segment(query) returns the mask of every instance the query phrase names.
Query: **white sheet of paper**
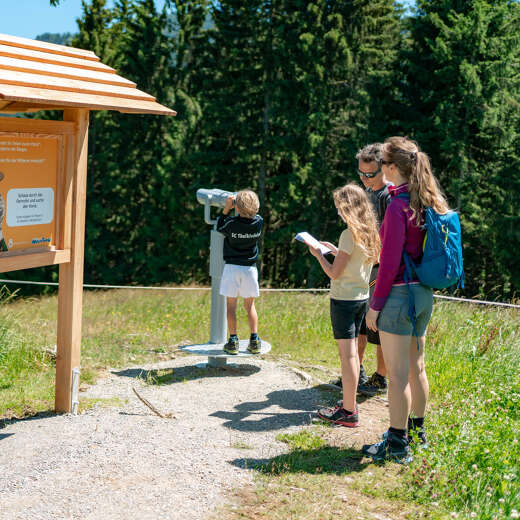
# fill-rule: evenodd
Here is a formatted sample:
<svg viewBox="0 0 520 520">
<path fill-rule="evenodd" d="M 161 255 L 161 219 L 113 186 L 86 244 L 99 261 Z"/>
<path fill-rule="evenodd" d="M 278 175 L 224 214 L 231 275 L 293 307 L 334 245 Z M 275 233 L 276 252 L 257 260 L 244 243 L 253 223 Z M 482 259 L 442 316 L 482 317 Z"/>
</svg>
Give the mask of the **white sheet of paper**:
<svg viewBox="0 0 520 520">
<path fill-rule="evenodd" d="M 332 251 L 329 248 L 320 243 L 320 242 L 307 232 L 299 232 L 295 237 L 296 240 L 300 241 L 312 246 L 312 247 L 319 248 L 322 254 L 326 254 Z"/>
</svg>

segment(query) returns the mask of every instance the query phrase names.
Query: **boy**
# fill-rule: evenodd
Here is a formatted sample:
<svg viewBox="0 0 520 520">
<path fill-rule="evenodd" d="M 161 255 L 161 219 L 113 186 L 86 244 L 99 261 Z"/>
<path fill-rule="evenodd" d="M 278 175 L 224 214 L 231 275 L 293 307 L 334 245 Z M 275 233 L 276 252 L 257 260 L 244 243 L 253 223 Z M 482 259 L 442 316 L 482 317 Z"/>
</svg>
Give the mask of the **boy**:
<svg viewBox="0 0 520 520">
<path fill-rule="evenodd" d="M 244 307 L 247 313 L 251 334 L 248 347 L 248 351 L 254 354 L 260 353 L 261 343 L 258 333 L 258 318 L 254 302 L 254 298 L 259 296 L 258 274 L 256 264 L 258 256 L 258 242 L 261 235 L 263 220 L 257 213 L 259 208 L 259 201 L 257 196 L 252 190 L 241 190 L 236 195 L 228 197 L 222 214 L 217 221 L 217 230 L 225 235 L 223 255 L 225 263 L 221 281 L 220 294 L 226 296 L 227 310 L 227 320 L 230 336 L 224 347 L 226 353 L 236 355 L 239 351 L 239 341 L 236 329 L 236 319 L 237 297 L 242 296 L 244 300 Z M 236 210 L 236 216 L 227 215 L 234 206 Z"/>
</svg>

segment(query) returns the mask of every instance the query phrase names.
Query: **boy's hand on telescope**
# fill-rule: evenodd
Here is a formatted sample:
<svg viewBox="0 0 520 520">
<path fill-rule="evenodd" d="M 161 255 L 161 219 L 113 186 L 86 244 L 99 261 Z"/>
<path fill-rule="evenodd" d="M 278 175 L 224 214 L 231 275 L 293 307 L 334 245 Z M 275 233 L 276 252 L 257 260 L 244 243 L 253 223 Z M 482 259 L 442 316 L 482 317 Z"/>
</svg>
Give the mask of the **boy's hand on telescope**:
<svg viewBox="0 0 520 520">
<path fill-rule="evenodd" d="M 223 212 L 225 214 L 229 213 L 233 207 L 235 202 L 235 196 L 233 195 L 231 195 L 227 197 L 225 205 Z"/>
<path fill-rule="evenodd" d="M 322 244 L 331 250 L 331 255 L 332 253 L 335 257 L 336 256 L 338 252 L 338 248 L 333 244 L 329 242 L 325 241 L 320 241 L 321 245 Z"/>
<path fill-rule="evenodd" d="M 366 326 L 371 330 L 375 332 L 377 332 L 378 328 L 377 327 L 377 321 L 380 311 L 372 310 L 374 309 L 369 308 L 368 312 L 367 312 L 365 320 L 366 322 Z"/>
</svg>

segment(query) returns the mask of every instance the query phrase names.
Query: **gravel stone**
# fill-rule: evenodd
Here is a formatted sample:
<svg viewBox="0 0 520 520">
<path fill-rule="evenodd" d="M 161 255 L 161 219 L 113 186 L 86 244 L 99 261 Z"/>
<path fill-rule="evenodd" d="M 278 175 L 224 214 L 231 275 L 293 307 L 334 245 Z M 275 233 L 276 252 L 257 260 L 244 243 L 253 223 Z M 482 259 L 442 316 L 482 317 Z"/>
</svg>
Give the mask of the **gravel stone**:
<svg viewBox="0 0 520 520">
<path fill-rule="evenodd" d="M 80 394 L 80 398 L 115 399 L 108 407 L 99 405 L 77 416 L 53 415 L 11 422 L 0 433 L 0 516 L 2 520 L 109 519 L 202 519 L 225 502 L 227 491 L 252 483 L 252 471 L 246 467 L 257 460 L 269 459 L 286 451 L 287 445 L 276 440 L 278 433 L 295 431 L 310 424 L 321 396 L 290 369 L 261 359 L 237 360 L 236 368 L 216 369 L 196 367 L 207 359 L 196 356 L 185 356 L 152 365 L 109 371 L 106 377 Z M 160 385 L 146 385 L 149 370 L 173 370 L 174 380 Z M 172 414 L 174 418 L 160 418 L 140 402 L 132 391 L 132 386 L 163 414 Z"/>
</svg>

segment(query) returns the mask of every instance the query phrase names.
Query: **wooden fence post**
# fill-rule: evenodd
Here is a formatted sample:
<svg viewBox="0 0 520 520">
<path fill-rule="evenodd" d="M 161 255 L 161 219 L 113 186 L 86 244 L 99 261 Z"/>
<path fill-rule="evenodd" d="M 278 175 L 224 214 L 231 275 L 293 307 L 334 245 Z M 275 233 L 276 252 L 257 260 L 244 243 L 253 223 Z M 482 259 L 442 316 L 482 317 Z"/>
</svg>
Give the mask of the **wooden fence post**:
<svg viewBox="0 0 520 520">
<path fill-rule="evenodd" d="M 81 341 L 83 277 L 85 221 L 88 140 L 89 110 L 85 109 L 64 110 L 63 119 L 75 123 L 75 132 L 72 145 L 72 154 L 66 157 L 66 180 L 63 197 L 65 215 L 72 213 L 71 228 L 62 230 L 63 248 L 71 250 L 71 258 L 69 263 L 60 264 L 59 271 L 56 377 L 55 408 L 56 412 L 70 412 L 72 408 L 72 370 L 80 367 Z"/>
</svg>

